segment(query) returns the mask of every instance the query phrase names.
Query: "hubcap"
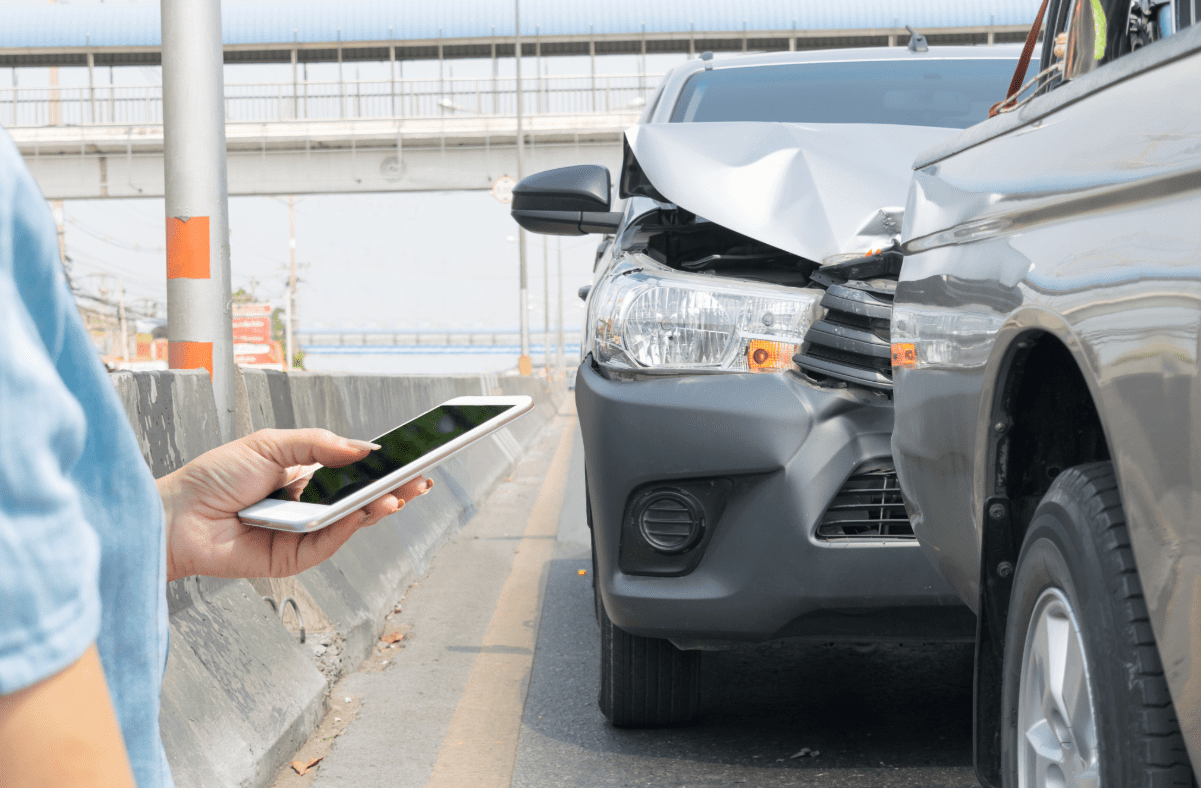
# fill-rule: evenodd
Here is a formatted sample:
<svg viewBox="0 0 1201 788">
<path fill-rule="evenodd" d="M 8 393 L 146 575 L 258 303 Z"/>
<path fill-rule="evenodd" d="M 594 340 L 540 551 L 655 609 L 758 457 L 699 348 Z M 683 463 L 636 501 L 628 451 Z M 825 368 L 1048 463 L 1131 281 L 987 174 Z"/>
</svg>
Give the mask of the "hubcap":
<svg viewBox="0 0 1201 788">
<path fill-rule="evenodd" d="M 1088 662 L 1078 624 L 1067 597 L 1060 589 L 1048 588 L 1040 596 L 1035 605 L 1026 637 L 1021 664 L 1018 707 L 1018 783 L 1024 788 L 1100 788 L 1095 710 L 1092 697 Z"/>
</svg>

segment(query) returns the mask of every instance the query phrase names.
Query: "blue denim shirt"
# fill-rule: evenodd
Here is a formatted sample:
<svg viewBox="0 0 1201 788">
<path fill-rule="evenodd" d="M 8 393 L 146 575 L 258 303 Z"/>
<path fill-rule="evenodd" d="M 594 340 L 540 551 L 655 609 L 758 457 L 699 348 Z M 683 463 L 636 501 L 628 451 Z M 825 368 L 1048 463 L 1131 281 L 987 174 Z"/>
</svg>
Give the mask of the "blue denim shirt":
<svg viewBox="0 0 1201 788">
<path fill-rule="evenodd" d="M 167 648 L 164 514 L 154 481 L 142 457 L 123 408 L 76 309 L 60 264 L 56 227 L 47 204 L 8 134 L 0 130 L 0 694 L 9 694 L 55 674 L 75 662 L 92 643 L 96 642 L 139 788 L 172 785 L 158 730 L 159 701 Z"/>
</svg>

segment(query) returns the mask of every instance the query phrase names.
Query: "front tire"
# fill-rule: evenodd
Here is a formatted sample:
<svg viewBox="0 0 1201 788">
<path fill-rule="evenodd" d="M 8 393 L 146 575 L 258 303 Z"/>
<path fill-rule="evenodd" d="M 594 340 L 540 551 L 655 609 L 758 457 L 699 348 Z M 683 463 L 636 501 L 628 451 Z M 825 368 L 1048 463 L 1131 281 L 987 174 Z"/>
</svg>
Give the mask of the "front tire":
<svg viewBox="0 0 1201 788">
<path fill-rule="evenodd" d="M 599 702 L 602 713 L 615 727 L 644 728 L 686 724 L 693 720 L 699 708 L 700 668 L 700 652 L 679 650 L 668 640 L 631 635 L 613 624 L 603 606 L 603 601 L 597 603 L 601 632 L 601 682 Z"/>
<path fill-rule="evenodd" d="M 1100 788 L 1192 786 L 1192 774 L 1156 647 L 1130 543 L 1111 462 L 1081 465 L 1061 473 L 1039 504 L 1024 539 L 1015 574 L 1007 624 L 1002 694 L 1002 741 L 1003 785 L 1008 788 L 1052 786 Z"/>
</svg>

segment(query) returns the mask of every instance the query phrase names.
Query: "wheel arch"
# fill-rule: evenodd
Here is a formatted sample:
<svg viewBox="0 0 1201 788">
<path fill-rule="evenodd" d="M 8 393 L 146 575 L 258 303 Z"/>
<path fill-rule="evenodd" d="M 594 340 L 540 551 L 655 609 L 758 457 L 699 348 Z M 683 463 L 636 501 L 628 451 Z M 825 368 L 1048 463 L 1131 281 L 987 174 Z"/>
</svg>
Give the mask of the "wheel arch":
<svg viewBox="0 0 1201 788">
<path fill-rule="evenodd" d="M 980 572 L 974 696 L 973 762 L 982 786 L 1001 786 L 1001 700 L 1005 635 L 1013 573 L 1023 539 L 1039 501 L 1062 470 L 1089 462 L 1111 459 L 1108 436 L 1100 417 L 1096 383 L 1082 346 L 1059 316 L 1039 309 L 1011 319 L 997 336 L 981 402 L 981 433 L 977 482 L 981 484 Z"/>
<path fill-rule="evenodd" d="M 1015 547 L 1019 546 L 1034 510 L 1058 473 L 1076 465 L 1112 459 L 1108 434 L 1101 416 L 1096 380 L 1081 343 L 1058 316 L 1038 310 L 1025 321 L 1011 320 L 1000 334 L 1005 338 L 995 346 L 991 388 L 981 400 L 988 403 L 984 430 L 983 499 L 1006 498 L 1012 502 L 1011 520 Z M 987 517 L 982 521 L 984 529 L 989 527 Z"/>
</svg>

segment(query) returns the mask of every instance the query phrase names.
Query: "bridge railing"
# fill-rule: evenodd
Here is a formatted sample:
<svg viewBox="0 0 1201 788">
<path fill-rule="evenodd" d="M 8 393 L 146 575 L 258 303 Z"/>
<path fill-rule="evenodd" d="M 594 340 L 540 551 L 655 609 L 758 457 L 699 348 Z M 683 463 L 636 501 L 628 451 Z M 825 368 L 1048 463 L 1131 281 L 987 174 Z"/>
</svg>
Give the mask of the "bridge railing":
<svg viewBox="0 0 1201 788">
<path fill-rule="evenodd" d="M 331 354 L 447 354 L 451 355 L 504 354 L 518 352 L 520 328 L 406 328 L 390 329 L 368 328 L 304 328 L 296 331 L 297 342 L 306 353 Z M 553 327 L 549 332 L 532 328 L 530 332 L 531 351 L 536 355 L 542 355 L 548 348 L 554 353 L 558 345 L 558 333 Z M 581 333 L 579 328 L 564 328 L 564 353 L 570 357 L 578 356 Z"/>
<path fill-rule="evenodd" d="M 517 94 L 515 78 L 321 81 L 226 83 L 225 118 L 231 122 L 473 116 L 511 116 L 516 114 Z M 129 86 L 104 85 L 93 87 L 0 87 L 0 124 L 7 127 L 162 124 L 162 85 Z M 522 80 L 522 106 L 524 114 L 577 114 L 626 112 L 643 107 L 662 75 L 623 74 L 619 75 L 536 77 Z"/>
</svg>

